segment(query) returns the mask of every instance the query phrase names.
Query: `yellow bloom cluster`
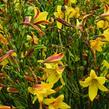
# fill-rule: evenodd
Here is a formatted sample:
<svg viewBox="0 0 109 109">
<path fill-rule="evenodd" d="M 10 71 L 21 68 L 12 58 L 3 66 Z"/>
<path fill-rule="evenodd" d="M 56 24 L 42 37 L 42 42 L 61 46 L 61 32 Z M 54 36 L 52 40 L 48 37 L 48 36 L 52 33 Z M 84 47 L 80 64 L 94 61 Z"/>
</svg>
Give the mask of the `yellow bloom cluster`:
<svg viewBox="0 0 109 109">
<path fill-rule="evenodd" d="M 105 5 L 104 9 L 104 13 L 100 15 L 100 18 L 99 19 L 101 20 L 97 21 L 96 25 L 98 26 L 96 27 L 104 30 L 102 34 L 99 35 L 101 36 L 99 36 L 95 39 L 94 40 L 90 40 L 90 47 L 94 53 L 94 55 L 96 51 L 101 52 L 102 50 L 103 45 L 108 44 L 105 42 L 109 42 L 109 6 L 107 5 Z"/>
<path fill-rule="evenodd" d="M 101 48 L 109 42 L 109 5 L 105 5 L 104 9 L 104 13 L 100 15 L 99 20 L 96 24 L 98 29 L 102 29 L 103 31 L 102 35 L 100 32 L 100 35 L 94 39 L 89 40 L 90 48 L 93 54 L 94 54 L 94 58 L 96 58 L 96 52 L 102 52 L 102 49 L 104 48 Z M 104 85 L 106 81 L 107 80 L 105 76 L 108 74 L 108 71 L 105 69 L 99 78 L 96 73 L 93 69 L 91 69 L 90 74 L 84 81 L 82 80 L 80 80 L 80 85 L 84 87 L 88 87 L 88 95 L 91 101 L 92 101 L 96 98 L 98 91 L 98 89 L 102 91 L 109 91 Z M 109 64 L 105 59 L 102 64 L 103 66 L 101 67 L 104 67 L 109 68 Z M 98 17 L 97 18 L 98 20 Z"/>
<path fill-rule="evenodd" d="M 57 8 L 56 12 L 54 13 L 55 17 L 66 21 L 66 22 L 70 23 L 70 19 L 74 17 L 77 18 L 79 17 L 79 8 L 77 7 L 75 8 L 68 6 L 65 5 L 65 6 L 58 5 Z M 57 21 L 57 26 L 60 30 L 62 27 L 62 22 Z"/>
<path fill-rule="evenodd" d="M 40 84 L 36 84 L 31 87 L 28 88 L 28 91 L 35 96 L 33 100 L 33 102 L 34 104 L 37 99 L 38 99 L 38 100 L 40 104 L 40 109 L 42 109 L 42 104 L 44 104 L 48 106 L 48 109 L 67 109 L 71 107 L 69 106 L 65 103 L 63 102 L 64 98 L 64 95 L 60 95 L 59 97 L 55 98 L 48 98 L 48 95 L 50 95 L 54 93 L 56 93 L 56 92 L 53 88 L 54 84 L 58 82 L 60 80 L 62 84 L 62 86 L 60 86 L 60 88 L 58 87 L 56 88 L 60 89 L 61 88 L 63 87 L 64 83 L 62 76 L 62 72 L 64 71 L 64 66 L 62 62 L 61 63 L 61 59 L 62 59 L 64 55 L 63 53 L 58 53 L 60 54 L 55 54 L 42 61 L 45 66 L 43 69 L 44 69 L 44 73 L 42 79 L 46 82 L 41 82 Z"/>
</svg>

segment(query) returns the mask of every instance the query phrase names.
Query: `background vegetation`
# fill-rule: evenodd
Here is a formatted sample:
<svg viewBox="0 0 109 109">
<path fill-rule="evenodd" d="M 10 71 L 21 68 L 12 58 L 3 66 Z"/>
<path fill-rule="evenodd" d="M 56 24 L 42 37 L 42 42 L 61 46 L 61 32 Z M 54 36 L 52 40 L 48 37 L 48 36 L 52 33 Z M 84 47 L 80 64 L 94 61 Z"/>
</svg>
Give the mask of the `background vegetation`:
<svg viewBox="0 0 109 109">
<path fill-rule="evenodd" d="M 97 75 L 107 78 L 105 86 L 109 88 L 108 78 L 109 74 L 108 72 L 109 68 L 108 61 L 109 63 L 109 39 L 108 41 L 109 34 L 108 30 L 109 24 L 108 18 L 109 14 L 109 10 L 108 1 L 92 0 L 71 0 L 73 1 L 67 0 L 1 0 L 0 3 L 0 69 L 0 104 L 7 106 L 12 106 L 18 109 L 37 109 L 40 107 L 37 99 L 33 105 L 33 95 L 28 91 L 28 87 L 30 87 L 36 84 L 36 79 L 38 84 L 42 81 L 46 81 L 42 79 L 43 73 L 43 69 L 45 66 L 41 60 L 45 60 L 48 57 L 56 53 L 62 53 L 65 55 L 62 59 L 65 68 L 62 75 L 65 85 L 52 96 L 56 97 L 59 95 L 64 94 L 64 102 L 68 104 L 72 109 L 109 109 L 109 95 L 108 90 L 106 93 L 99 90 L 98 93 L 93 102 L 89 99 L 88 94 L 88 90 L 80 85 L 79 81 L 84 79 L 89 76 L 91 69 L 94 69 Z M 40 12 L 48 12 L 46 22 L 41 22 L 38 24 L 34 20 L 34 10 L 36 6 Z M 74 14 L 70 14 L 67 16 L 66 12 L 66 6 L 74 8 Z M 58 6 L 62 6 L 60 15 L 56 16 L 54 13 L 59 11 L 57 9 Z M 54 89 L 59 86 L 60 86 L 61 82 L 59 81 L 54 85 Z M 57 22 L 62 24 L 62 28 L 58 27 Z M 64 17 L 61 17 L 62 13 L 64 13 Z M 100 38 L 100 43 L 97 39 Z M 43 106 L 43 109 L 48 108 Z M 66 15 L 68 20 L 65 19 Z"/>
</svg>

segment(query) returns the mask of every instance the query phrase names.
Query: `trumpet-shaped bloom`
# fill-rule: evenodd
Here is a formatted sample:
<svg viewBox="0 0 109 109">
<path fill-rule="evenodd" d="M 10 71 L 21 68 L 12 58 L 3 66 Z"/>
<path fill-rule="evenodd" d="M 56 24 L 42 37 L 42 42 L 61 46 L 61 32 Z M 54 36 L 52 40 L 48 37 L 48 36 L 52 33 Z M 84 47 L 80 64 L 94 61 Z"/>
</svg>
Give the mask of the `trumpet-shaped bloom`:
<svg viewBox="0 0 109 109">
<path fill-rule="evenodd" d="M 43 78 L 47 80 L 47 82 L 55 84 L 59 79 L 62 80 L 62 72 L 63 72 L 65 67 L 64 66 L 62 62 L 60 61 L 63 57 L 64 56 L 63 53 L 58 53 L 60 54 L 55 54 L 51 56 L 44 60 L 45 69 L 44 67 L 44 69 L 45 73 L 43 77 L 45 77 Z M 62 84 L 65 84 L 62 82 L 61 80 Z"/>
<path fill-rule="evenodd" d="M 33 103 L 38 99 L 39 102 L 41 103 L 43 101 L 44 97 L 48 97 L 46 96 L 53 94 L 51 93 L 55 93 L 56 92 L 52 89 L 53 85 L 54 84 L 48 83 L 43 83 L 39 84 L 35 84 L 33 87 L 29 87 L 28 90 L 31 94 L 35 95 L 33 102 Z"/>
<path fill-rule="evenodd" d="M 70 107 L 70 106 L 63 102 L 64 98 L 64 95 L 61 95 L 56 98 L 45 99 L 44 102 L 47 106 L 48 104 L 48 109 L 69 109 Z"/>
<path fill-rule="evenodd" d="M 57 63 L 45 63 L 45 67 L 44 72 L 45 70 L 44 78 L 47 79 L 47 82 L 55 84 L 59 79 L 62 79 L 62 73 L 64 70 L 64 66 L 62 62 L 61 61 Z"/>
<path fill-rule="evenodd" d="M 88 94 L 91 101 L 95 100 L 94 99 L 97 95 L 98 89 L 100 89 L 102 91 L 108 91 L 108 90 L 103 84 L 105 83 L 106 79 L 105 77 L 97 77 L 97 76 L 94 70 L 91 70 L 90 74 L 91 75 L 84 80 L 86 81 L 80 81 L 80 85 L 84 87 L 89 87 L 88 90 Z"/>
</svg>

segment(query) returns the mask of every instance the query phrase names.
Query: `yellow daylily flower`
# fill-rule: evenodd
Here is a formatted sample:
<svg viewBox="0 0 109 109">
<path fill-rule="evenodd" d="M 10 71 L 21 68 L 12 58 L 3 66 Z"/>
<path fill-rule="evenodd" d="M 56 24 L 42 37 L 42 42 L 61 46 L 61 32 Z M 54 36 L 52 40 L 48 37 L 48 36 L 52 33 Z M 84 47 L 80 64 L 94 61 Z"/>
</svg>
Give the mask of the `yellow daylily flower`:
<svg viewBox="0 0 109 109">
<path fill-rule="evenodd" d="M 62 12 L 62 7 L 63 6 L 59 5 L 58 4 L 56 12 L 54 12 L 55 17 L 62 20 L 65 20 L 65 22 L 66 22 L 70 23 L 70 19 L 74 17 L 76 17 L 76 19 L 79 15 L 79 8 L 78 7 L 74 8 L 73 7 L 69 7 L 65 5 L 63 10 Z M 62 27 L 62 21 L 60 22 L 59 19 L 57 22 L 57 26 L 60 30 Z"/>
<path fill-rule="evenodd" d="M 94 40 L 90 40 L 90 47 L 95 54 L 96 51 L 101 52 L 102 51 L 102 47 L 105 43 L 101 41 L 101 38 L 97 37 L 99 38 L 97 38 Z"/>
<path fill-rule="evenodd" d="M 58 53 L 60 54 L 53 54 L 53 55 L 48 57 L 48 58 L 43 61 L 45 66 L 44 70 L 45 74 L 44 73 L 43 77 L 47 82 L 55 84 L 60 78 L 62 85 L 64 85 L 64 83 L 62 77 L 62 72 L 63 72 L 65 67 L 64 66 L 62 62 L 61 61 L 62 57 L 63 59 L 64 54 L 62 53 Z"/>
<path fill-rule="evenodd" d="M 49 83 L 42 83 L 40 84 L 36 84 L 32 87 L 29 87 L 28 90 L 31 94 L 35 95 L 33 102 L 34 103 L 38 98 L 39 103 L 41 103 L 43 101 L 44 97 L 48 97 L 47 96 L 52 94 L 56 92 L 52 89 L 51 89 L 53 86 L 53 84 Z"/>
<path fill-rule="evenodd" d="M 108 90 L 103 84 L 105 83 L 106 79 L 105 77 L 97 77 L 97 76 L 94 70 L 91 70 L 90 74 L 91 75 L 84 80 L 85 81 L 80 81 L 80 85 L 84 87 L 89 87 L 88 90 L 88 94 L 91 101 L 95 100 L 94 99 L 97 95 L 98 89 L 100 89 L 102 91 L 108 91 Z"/>
<path fill-rule="evenodd" d="M 99 20 L 97 23 L 97 28 L 100 28 L 105 29 L 109 27 L 109 22 L 106 20 Z"/>
<path fill-rule="evenodd" d="M 70 23 L 70 19 L 76 15 L 76 10 L 74 8 L 70 7 L 66 7 L 65 18 L 65 22 L 66 20 L 69 24 Z"/>
<path fill-rule="evenodd" d="M 61 61 L 57 63 L 46 63 L 44 64 L 45 66 L 44 72 L 45 70 L 44 78 L 45 78 L 47 82 L 55 84 L 59 79 L 62 80 L 62 72 L 63 72 L 65 67 L 64 66 L 62 62 Z M 63 83 L 62 83 L 63 85 L 65 84 Z"/>
<path fill-rule="evenodd" d="M 48 104 L 48 109 L 70 109 L 70 106 L 63 102 L 64 98 L 64 95 L 61 95 L 56 98 L 45 99 L 44 102 L 47 106 Z"/>
</svg>

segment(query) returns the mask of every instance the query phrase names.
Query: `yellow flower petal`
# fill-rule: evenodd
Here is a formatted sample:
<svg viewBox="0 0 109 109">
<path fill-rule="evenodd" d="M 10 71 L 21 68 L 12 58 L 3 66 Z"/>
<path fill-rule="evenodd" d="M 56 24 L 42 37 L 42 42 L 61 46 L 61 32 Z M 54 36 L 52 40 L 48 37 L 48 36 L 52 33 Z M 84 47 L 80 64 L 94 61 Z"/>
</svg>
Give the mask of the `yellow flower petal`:
<svg viewBox="0 0 109 109">
<path fill-rule="evenodd" d="M 39 102 L 42 102 L 43 100 L 43 95 L 39 93 L 36 94 Z"/>
<path fill-rule="evenodd" d="M 37 99 L 37 96 L 35 96 L 32 102 L 34 104 Z"/>
<path fill-rule="evenodd" d="M 91 48 L 93 51 L 97 51 L 101 52 L 102 51 L 102 47 L 105 43 L 101 41 L 101 38 L 97 38 L 94 40 L 90 40 L 90 44 Z"/>
<path fill-rule="evenodd" d="M 60 104 L 59 109 L 70 109 L 71 107 L 65 103 L 64 102 Z"/>
<path fill-rule="evenodd" d="M 60 80 L 63 87 L 65 84 L 64 80 L 62 79 L 64 78 L 60 78 Z"/>
<path fill-rule="evenodd" d="M 60 5 L 58 5 L 57 8 L 57 12 L 59 13 L 63 12 L 61 10 L 62 6 Z"/>
<path fill-rule="evenodd" d="M 58 74 L 54 71 L 51 71 L 53 72 L 48 75 L 47 82 L 55 84 L 59 79 L 60 78 Z"/>
<path fill-rule="evenodd" d="M 48 105 L 55 101 L 55 99 L 53 98 L 49 98 L 51 99 L 45 99 L 44 102 L 47 106 Z"/>
<path fill-rule="evenodd" d="M 103 36 L 104 35 L 106 41 L 109 41 L 109 28 L 107 29 L 103 32 Z"/>
<path fill-rule="evenodd" d="M 94 79 L 97 77 L 97 76 L 94 70 L 91 70 L 90 75 L 91 78 Z"/>
<path fill-rule="evenodd" d="M 53 84 L 49 83 L 43 83 L 39 84 L 35 84 L 33 87 L 29 87 L 28 90 L 28 91 L 34 95 L 35 95 L 35 97 L 33 101 L 33 104 L 38 97 L 38 101 L 41 103 L 43 101 L 44 97 L 48 97 L 46 96 L 53 94 L 51 93 L 55 93 L 56 92 L 52 89 L 51 89 L 53 86 Z M 37 97 L 37 98 L 36 99 L 36 97 Z"/>
<path fill-rule="evenodd" d="M 44 12 L 39 13 L 38 18 L 37 16 L 34 20 L 34 23 L 41 21 L 45 21 L 47 17 L 48 13 L 49 12 L 44 11 Z"/>
<path fill-rule="evenodd" d="M 98 88 L 102 91 L 109 91 L 104 85 L 98 84 L 97 83 Z"/>
<path fill-rule="evenodd" d="M 48 69 L 55 69 L 56 65 L 55 63 L 44 63 L 44 64 L 47 70 Z"/>
<path fill-rule="evenodd" d="M 106 79 L 105 77 L 98 77 L 96 78 L 99 84 L 103 85 L 105 83 Z"/>
<path fill-rule="evenodd" d="M 103 60 L 102 65 L 107 68 L 109 68 L 109 63 L 105 60 Z"/>
<path fill-rule="evenodd" d="M 104 26 L 104 20 L 101 20 L 97 22 L 97 27 L 99 28 L 103 28 Z"/>
<path fill-rule="evenodd" d="M 62 27 L 62 23 L 61 23 L 57 21 L 57 26 L 60 30 Z"/>
<path fill-rule="evenodd" d="M 69 106 L 65 103 L 63 102 L 64 98 L 64 95 L 61 95 L 56 98 L 45 99 L 44 102 L 44 104 L 48 105 L 49 108 L 47 109 L 67 109 L 71 107 Z"/>
<path fill-rule="evenodd" d="M 49 91 L 48 89 L 45 95 L 46 96 L 50 95 L 56 92 L 55 90 L 51 89 Z"/>
<path fill-rule="evenodd" d="M 69 19 L 70 18 L 74 17 L 76 13 L 75 9 L 71 7 L 67 7 L 66 11 L 65 15 L 66 13 L 65 17 L 66 15 Z"/>
<path fill-rule="evenodd" d="M 90 84 L 89 89 L 89 97 L 92 102 L 97 95 L 98 89 L 98 88 L 96 84 L 96 82 L 95 84 L 94 82 Z"/>
<path fill-rule="evenodd" d="M 66 0 L 66 4 L 69 6 L 73 5 L 71 4 L 76 4 L 77 2 L 77 0 Z"/>
<path fill-rule="evenodd" d="M 57 109 L 51 105 L 50 104 L 48 109 Z"/>
<path fill-rule="evenodd" d="M 34 89 L 32 87 L 28 87 L 28 91 L 34 95 L 36 94 Z"/>
<path fill-rule="evenodd" d="M 92 78 L 88 77 L 84 80 L 86 81 L 80 81 L 80 85 L 84 87 L 88 87 L 90 83 L 91 79 Z"/>
</svg>

